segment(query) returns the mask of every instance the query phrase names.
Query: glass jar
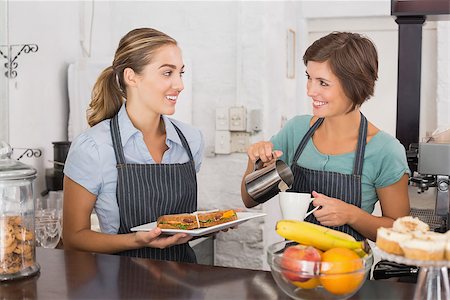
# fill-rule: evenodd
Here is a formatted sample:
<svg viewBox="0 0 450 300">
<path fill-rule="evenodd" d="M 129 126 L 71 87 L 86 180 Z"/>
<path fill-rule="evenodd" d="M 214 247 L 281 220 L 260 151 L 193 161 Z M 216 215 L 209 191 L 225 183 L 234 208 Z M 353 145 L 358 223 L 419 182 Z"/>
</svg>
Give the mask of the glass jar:
<svg viewBox="0 0 450 300">
<path fill-rule="evenodd" d="M 35 255 L 34 204 L 33 183 L 36 177 L 36 170 L 16 160 L 11 159 L 12 149 L 7 143 L 0 141 L 0 281 L 22 278 L 36 274 L 39 270 L 39 266 L 36 262 Z"/>
</svg>

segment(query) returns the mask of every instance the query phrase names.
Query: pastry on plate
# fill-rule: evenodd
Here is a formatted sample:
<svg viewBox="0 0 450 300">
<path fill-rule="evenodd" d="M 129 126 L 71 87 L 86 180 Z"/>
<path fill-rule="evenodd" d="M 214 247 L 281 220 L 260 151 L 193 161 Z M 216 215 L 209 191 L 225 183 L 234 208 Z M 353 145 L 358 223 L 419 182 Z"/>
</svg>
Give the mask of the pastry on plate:
<svg viewBox="0 0 450 300">
<path fill-rule="evenodd" d="M 410 216 L 407 216 L 396 219 L 393 224 L 393 230 L 400 232 L 421 231 L 425 232 L 429 230 L 429 225 L 426 223 L 420 220 L 419 218 Z"/>
<path fill-rule="evenodd" d="M 447 242 L 447 235 L 430 231 L 426 232 L 415 231 L 411 233 L 412 238 L 407 240 L 402 241 L 399 243 L 404 253 L 404 256 L 407 258 L 419 260 L 444 260 Z"/>
<path fill-rule="evenodd" d="M 386 252 L 392 254 L 399 255 L 403 255 L 403 251 L 399 244 L 401 241 L 405 241 L 411 238 L 411 234 L 408 233 L 398 232 L 390 228 L 379 227 L 377 231 L 377 235 L 376 242 L 377 247 Z"/>
<path fill-rule="evenodd" d="M 450 260 L 450 229 L 446 234 L 447 238 L 446 249 L 446 258 L 449 262 Z"/>
</svg>

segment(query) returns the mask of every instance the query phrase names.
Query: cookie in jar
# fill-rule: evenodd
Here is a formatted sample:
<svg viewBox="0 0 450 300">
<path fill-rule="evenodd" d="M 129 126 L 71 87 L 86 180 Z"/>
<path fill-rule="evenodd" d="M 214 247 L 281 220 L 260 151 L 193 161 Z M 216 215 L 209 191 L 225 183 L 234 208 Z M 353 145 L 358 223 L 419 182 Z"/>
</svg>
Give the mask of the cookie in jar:
<svg viewBox="0 0 450 300">
<path fill-rule="evenodd" d="M 0 217 L 0 275 L 11 274 L 17 273 L 27 268 L 31 267 L 35 264 L 34 241 L 34 233 L 23 223 L 23 219 L 19 216 L 9 216 L 7 217 Z"/>
</svg>

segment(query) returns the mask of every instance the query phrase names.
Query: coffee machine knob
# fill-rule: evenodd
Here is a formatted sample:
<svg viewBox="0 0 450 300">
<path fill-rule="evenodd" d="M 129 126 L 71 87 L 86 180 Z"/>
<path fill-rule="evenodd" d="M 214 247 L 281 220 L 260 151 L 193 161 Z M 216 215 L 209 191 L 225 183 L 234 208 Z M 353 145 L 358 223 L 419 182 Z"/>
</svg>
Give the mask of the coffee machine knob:
<svg viewBox="0 0 450 300">
<path fill-rule="evenodd" d="M 437 186 L 438 190 L 441 192 L 447 192 L 448 190 L 449 182 L 446 180 L 439 180 Z"/>
</svg>

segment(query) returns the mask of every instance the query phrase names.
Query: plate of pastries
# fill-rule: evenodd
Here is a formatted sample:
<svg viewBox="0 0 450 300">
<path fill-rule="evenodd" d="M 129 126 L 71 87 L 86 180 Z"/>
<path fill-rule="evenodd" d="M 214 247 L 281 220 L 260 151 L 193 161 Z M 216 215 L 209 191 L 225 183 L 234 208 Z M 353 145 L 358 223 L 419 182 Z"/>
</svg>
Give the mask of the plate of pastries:
<svg viewBox="0 0 450 300">
<path fill-rule="evenodd" d="M 408 216 L 397 218 L 394 222 L 392 228 L 379 227 L 377 231 L 376 245 L 382 258 L 394 261 L 398 263 L 420 265 L 434 265 L 444 267 L 450 267 L 450 231 L 445 233 L 441 233 L 430 231 L 429 225 L 416 217 Z"/>
</svg>

